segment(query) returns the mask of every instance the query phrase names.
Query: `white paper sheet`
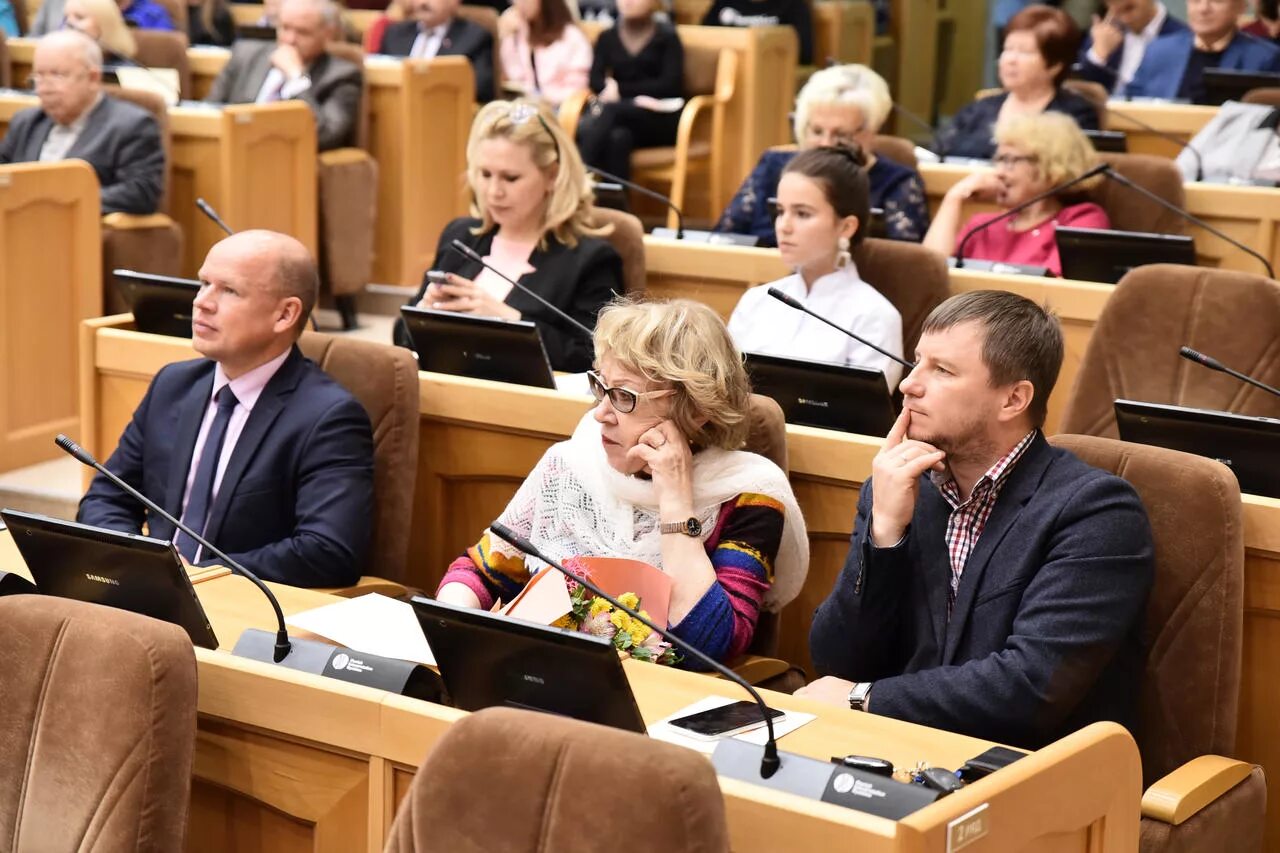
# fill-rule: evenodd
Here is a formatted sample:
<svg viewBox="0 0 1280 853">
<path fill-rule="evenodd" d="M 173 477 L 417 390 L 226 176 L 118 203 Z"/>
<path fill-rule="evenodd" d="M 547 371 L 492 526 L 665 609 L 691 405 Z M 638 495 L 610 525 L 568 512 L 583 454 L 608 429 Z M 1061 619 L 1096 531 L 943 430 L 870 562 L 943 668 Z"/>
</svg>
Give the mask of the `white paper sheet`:
<svg viewBox="0 0 1280 853">
<path fill-rule="evenodd" d="M 435 661 L 411 604 L 375 593 L 365 595 L 288 616 L 285 621 L 288 625 L 310 632 L 360 652 L 410 661 L 430 666 L 435 666 Z"/>
<path fill-rule="evenodd" d="M 721 738 L 707 740 L 685 735 L 682 731 L 667 724 L 670 720 L 740 701 L 737 697 L 709 696 L 690 705 L 649 726 L 648 733 L 651 737 L 708 754 L 712 753 Z M 787 710 L 782 717 L 774 720 L 775 738 L 779 740 L 783 737 L 815 719 L 816 715 L 810 713 Z M 763 724 L 760 728 L 734 736 L 739 740 L 762 746 L 767 742 L 767 728 Z"/>
</svg>

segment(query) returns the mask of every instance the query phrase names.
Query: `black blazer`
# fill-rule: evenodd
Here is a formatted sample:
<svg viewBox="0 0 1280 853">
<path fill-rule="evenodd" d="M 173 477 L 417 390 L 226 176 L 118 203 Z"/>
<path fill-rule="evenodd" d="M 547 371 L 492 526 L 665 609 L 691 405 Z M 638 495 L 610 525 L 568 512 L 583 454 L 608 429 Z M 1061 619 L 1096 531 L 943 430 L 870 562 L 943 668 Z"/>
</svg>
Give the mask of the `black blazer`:
<svg viewBox="0 0 1280 853">
<path fill-rule="evenodd" d="M 94 169 L 101 187 L 102 214 L 122 212 L 137 214 L 156 213 L 162 192 L 166 163 L 158 125 L 150 112 L 133 104 L 105 95 L 90 113 L 86 127 L 67 153 L 67 159 L 81 159 Z M 14 116 L 0 147 L 0 163 L 38 162 L 41 149 L 55 122 L 37 106 L 20 111 Z"/>
<path fill-rule="evenodd" d="M 600 238 L 582 237 L 573 249 L 549 236 L 547 249 L 535 249 L 528 262 L 536 271 L 523 277 L 520 282 L 589 328 L 594 328 L 596 315 L 607 302 L 624 289 L 621 258 L 611 244 Z M 564 321 L 535 299 L 513 287 L 504 302 L 522 313 L 522 319 L 537 323 L 553 369 L 568 372 L 582 372 L 590 369 L 594 355 L 593 342 L 579 330 Z M 442 234 L 430 269 L 453 273 L 473 279 L 482 271 L 481 266 L 448 248 L 452 240 L 459 239 L 483 257 L 489 253 L 496 228 L 479 235 L 472 234 L 470 229 L 480 225 L 480 220 L 463 217 L 450 222 Z M 395 342 L 401 346 L 413 347 L 402 321 L 397 321 L 394 334 Z M 416 305 L 425 293 L 429 281 L 424 274 L 422 286 L 408 305 Z"/>
<path fill-rule="evenodd" d="M 1153 574 L 1153 545 L 1147 515 L 1134 489 L 1122 479 L 1089 466 L 1037 435 L 1009 476 L 963 572 L 950 621 L 946 615 L 951 569 L 945 534 L 951 509 L 927 475 L 922 479 L 914 517 L 904 541 L 892 548 L 875 548 L 868 543 L 873 482 L 863 484 L 851 550 L 835 589 L 817 610 L 810 633 L 811 656 L 818 672 L 872 684 L 870 708 L 875 713 L 1008 744 L 1037 748 L 1098 719 L 1130 724 L 1145 655 L 1140 632 Z"/>
<path fill-rule="evenodd" d="M 941 154 L 962 157 L 989 159 L 995 155 L 994 126 L 1008 93 L 1001 93 L 977 100 L 960 109 L 948 125 L 938 132 L 935 141 L 935 151 Z M 1066 113 L 1072 117 L 1083 130 L 1099 130 L 1098 109 L 1086 98 L 1060 87 L 1045 110 Z"/>
<path fill-rule="evenodd" d="M 449 25 L 437 55 L 442 56 L 466 56 L 471 63 L 475 79 L 477 102 L 484 103 L 494 99 L 494 64 L 492 35 L 484 27 L 460 17 L 455 17 Z M 380 53 L 393 56 L 408 56 L 420 31 L 420 25 L 415 21 L 403 21 L 390 24 L 385 30 Z"/>
<path fill-rule="evenodd" d="M 237 441 L 210 511 L 204 537 L 264 579 L 299 586 L 336 586 L 356 583 L 364 567 L 372 519 L 373 493 L 373 444 L 369 419 L 361 404 L 295 347 L 260 395 Z M 195 444 L 212 392 L 214 361 L 199 359 L 167 365 L 156 375 L 106 467 L 179 517 Z M 142 506 L 99 474 L 80 503 L 77 521 L 136 534 L 145 521 L 153 538 L 171 539 L 175 528 L 162 518 L 148 516 Z"/>
</svg>

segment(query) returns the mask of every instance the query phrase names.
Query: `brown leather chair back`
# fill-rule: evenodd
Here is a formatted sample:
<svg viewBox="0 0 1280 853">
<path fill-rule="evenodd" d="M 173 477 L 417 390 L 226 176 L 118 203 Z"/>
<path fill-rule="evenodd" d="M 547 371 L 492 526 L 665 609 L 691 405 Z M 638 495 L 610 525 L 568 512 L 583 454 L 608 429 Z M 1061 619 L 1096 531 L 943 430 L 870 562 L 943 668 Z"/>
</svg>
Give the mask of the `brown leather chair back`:
<svg viewBox="0 0 1280 853">
<path fill-rule="evenodd" d="M 185 15 L 183 29 L 179 32 L 171 31 L 132 29 L 131 31 L 136 43 L 136 53 L 134 58 L 140 63 L 151 68 L 172 68 L 178 72 L 180 92 L 181 97 L 190 98 L 193 92 L 190 65 L 187 54 L 188 40 L 185 29 Z"/>
<path fill-rule="evenodd" d="M 1213 355 L 1225 364 L 1274 386 L 1280 383 L 1280 283 L 1248 273 L 1178 265 L 1147 265 L 1128 272 L 1112 293 L 1093 330 L 1062 416 L 1061 432 L 1118 437 L 1112 402 L 1118 398 L 1223 410 L 1244 414 L 1280 418 L 1280 398 L 1221 373 L 1213 372 L 1179 357 L 1178 346 L 1186 345 Z"/>
<path fill-rule="evenodd" d="M 915 153 L 915 145 L 912 140 L 902 137 L 888 135 L 876 134 L 872 146 L 874 154 L 878 157 L 883 157 L 900 165 L 909 167 L 914 170 L 918 168 L 918 162 Z"/>
<path fill-rule="evenodd" d="M 722 796 L 710 761 L 690 750 L 633 733 L 546 714 L 506 708 L 491 708 L 468 715 L 450 725 L 421 765 L 393 823 L 384 851 L 391 853 L 498 851 L 509 853 L 573 850 L 577 853 L 606 853 L 629 848 L 700 853 L 725 853 L 730 847 Z M 645 792 L 643 807 L 628 807 L 618 785 Z M 496 793 L 501 795 L 501 819 L 495 820 L 493 810 L 476 806 Z"/>
<path fill-rule="evenodd" d="M 1238 484 L 1228 467 L 1214 460 L 1170 450 L 1091 436 L 1057 435 L 1051 443 L 1071 451 L 1087 463 L 1125 478 L 1139 494 L 1151 520 L 1155 550 L 1155 573 L 1143 630 L 1147 659 L 1141 685 L 1137 737 L 1142 758 L 1146 786 L 1191 759 L 1204 754 L 1233 755 L 1235 744 L 1242 652 L 1244 555 L 1242 509 Z"/>
<path fill-rule="evenodd" d="M 168 213 L 168 195 L 170 187 L 170 172 L 172 165 L 171 146 L 172 142 L 170 130 L 169 117 L 165 100 L 158 94 L 144 90 L 123 88 L 115 85 L 105 85 L 104 90 L 108 95 L 136 105 L 150 112 L 158 124 L 165 158 L 165 168 L 160 199 L 157 208 L 158 212 Z"/>
<path fill-rule="evenodd" d="M 629 213 L 608 208 L 594 208 L 593 212 L 592 225 L 596 227 L 611 225 L 613 230 L 604 236 L 621 256 L 623 268 L 623 281 L 625 294 L 639 294 L 644 292 L 646 284 L 646 274 L 643 225 L 638 218 Z"/>
<path fill-rule="evenodd" d="M 1061 84 L 1063 89 L 1073 92 L 1089 101 L 1097 110 L 1099 127 L 1105 127 L 1107 112 L 1107 103 L 1109 96 L 1107 89 L 1099 83 L 1091 81 L 1074 79 L 1068 79 Z"/>
<path fill-rule="evenodd" d="M 19 596 L 0 598 L 0 784 L 0 840 L 11 850 L 127 850 L 142 853 L 170 853 L 184 848 L 196 721 L 197 694 L 195 661 L 190 637 L 177 626 L 124 611 L 52 596 Z"/>
<path fill-rule="evenodd" d="M 749 406 L 749 426 L 747 438 L 743 449 L 761 455 L 773 462 L 785 472 L 789 474 L 789 468 L 785 417 L 778 403 L 772 398 L 757 394 L 751 394 Z M 781 613 L 762 609 L 759 613 L 756 627 L 747 651 L 751 654 L 776 658 L 779 646 L 781 622 Z"/>
<path fill-rule="evenodd" d="M 11 69 L 9 64 L 8 49 L 4 32 L 0 29 L 0 87 L 8 89 L 11 85 Z"/>
<path fill-rule="evenodd" d="M 897 308 L 902 317 L 904 355 L 909 357 L 914 351 L 924 321 L 930 312 L 950 295 L 948 272 L 945 258 L 919 244 L 886 239 L 868 238 L 855 249 L 853 255 L 861 278 L 871 284 Z"/>
<path fill-rule="evenodd" d="M 1269 105 L 1275 107 L 1280 107 L 1280 88 L 1274 87 L 1265 87 L 1250 90 L 1243 96 L 1242 101 L 1246 103 Z"/>
<path fill-rule="evenodd" d="M 413 354 L 404 348 L 350 338 L 307 332 L 298 341 L 301 351 L 350 392 L 365 408 L 371 423 L 374 441 L 374 501 L 371 545 L 366 572 L 402 583 L 407 579 L 407 560 L 411 526 L 419 444 L 418 369 Z"/>
<path fill-rule="evenodd" d="M 685 97 L 712 94 L 716 91 L 716 86 L 721 49 L 716 46 L 708 46 L 685 44 L 684 49 L 684 74 L 683 81 Z"/>
<path fill-rule="evenodd" d="M 367 82 L 362 79 L 362 87 L 355 147 L 368 151 L 369 127 L 370 121 Z M 338 41 L 330 41 L 325 49 L 330 55 L 351 63 L 362 69 L 364 61 L 364 53 L 361 45 Z"/>
<path fill-rule="evenodd" d="M 1088 192 L 1088 198 L 1106 210 L 1113 228 L 1119 230 L 1171 234 L 1183 234 L 1186 220 L 1130 188 L 1105 177 Z M 1115 171 L 1174 205 L 1185 208 L 1185 197 L 1182 174 L 1173 161 L 1165 157 L 1146 155 L 1103 152 L 1098 155 L 1101 160 L 1110 164 Z"/>
</svg>

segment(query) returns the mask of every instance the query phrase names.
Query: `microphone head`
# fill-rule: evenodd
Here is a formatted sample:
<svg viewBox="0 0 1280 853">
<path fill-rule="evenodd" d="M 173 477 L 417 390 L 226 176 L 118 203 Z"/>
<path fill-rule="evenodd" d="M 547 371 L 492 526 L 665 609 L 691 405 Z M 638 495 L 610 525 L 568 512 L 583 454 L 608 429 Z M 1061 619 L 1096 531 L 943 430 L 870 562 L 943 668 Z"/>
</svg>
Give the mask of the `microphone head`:
<svg viewBox="0 0 1280 853">
<path fill-rule="evenodd" d="M 196 205 L 202 212 L 211 217 L 214 215 L 212 208 L 202 197 L 198 197 L 195 201 Z"/>
<path fill-rule="evenodd" d="M 470 247 L 458 239 L 453 239 L 450 244 L 451 248 L 468 258 L 477 261 L 481 260 L 480 256 Z"/>
<path fill-rule="evenodd" d="M 766 292 L 774 298 L 793 308 L 803 310 L 803 306 L 795 299 L 784 293 L 775 286 L 770 286 Z"/>
<path fill-rule="evenodd" d="M 1220 371 L 1224 370 L 1223 366 L 1215 359 L 1185 345 L 1179 348 L 1179 355 L 1184 358 L 1211 369 Z"/>
<path fill-rule="evenodd" d="M 95 467 L 97 463 L 93 456 L 86 451 L 64 434 L 59 434 L 55 439 L 55 444 L 60 448 L 75 458 L 83 464 Z"/>
</svg>

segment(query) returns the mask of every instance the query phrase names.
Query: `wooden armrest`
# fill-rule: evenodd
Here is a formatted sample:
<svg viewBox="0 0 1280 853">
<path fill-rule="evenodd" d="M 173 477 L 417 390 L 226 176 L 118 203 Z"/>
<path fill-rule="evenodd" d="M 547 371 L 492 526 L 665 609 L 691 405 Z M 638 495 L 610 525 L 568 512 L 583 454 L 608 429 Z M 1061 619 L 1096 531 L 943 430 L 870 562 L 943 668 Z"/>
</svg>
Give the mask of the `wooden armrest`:
<svg viewBox="0 0 1280 853">
<path fill-rule="evenodd" d="M 570 95 L 561 103 L 557 116 L 560 126 L 571 139 L 575 139 L 578 124 L 582 113 L 593 93 L 588 90 L 579 90 Z"/>
<path fill-rule="evenodd" d="M 319 163 L 321 167 L 330 167 L 363 162 L 372 159 L 368 152 L 356 147 L 345 147 L 330 150 L 319 153 Z"/>
<path fill-rule="evenodd" d="M 141 230 L 172 227 L 175 223 L 170 217 L 162 213 L 144 215 L 115 212 L 102 216 L 102 226 L 122 231 Z"/>
<path fill-rule="evenodd" d="M 319 588 L 315 591 L 346 598 L 353 598 L 369 593 L 379 593 L 388 597 L 397 598 L 408 596 L 409 590 L 396 582 L 374 576 L 362 576 L 355 585 L 347 587 Z"/>
<path fill-rule="evenodd" d="M 714 96 L 708 95 L 699 95 L 688 99 L 681 112 L 677 133 L 677 157 L 686 156 L 688 148 L 692 141 L 692 136 L 695 124 L 699 117 L 705 111 L 714 106 L 715 102 Z"/>
<path fill-rule="evenodd" d="M 1172 825 L 1180 825 L 1249 776 L 1252 771 L 1252 764 L 1216 755 L 1204 755 L 1187 762 L 1156 782 L 1145 791 L 1141 801 L 1142 815 Z"/>
<path fill-rule="evenodd" d="M 786 672 L 790 667 L 790 663 L 779 659 L 753 655 L 746 655 L 728 663 L 729 667 L 750 684 L 758 684 Z M 712 672 L 707 674 L 722 678 L 720 674 Z"/>
</svg>

